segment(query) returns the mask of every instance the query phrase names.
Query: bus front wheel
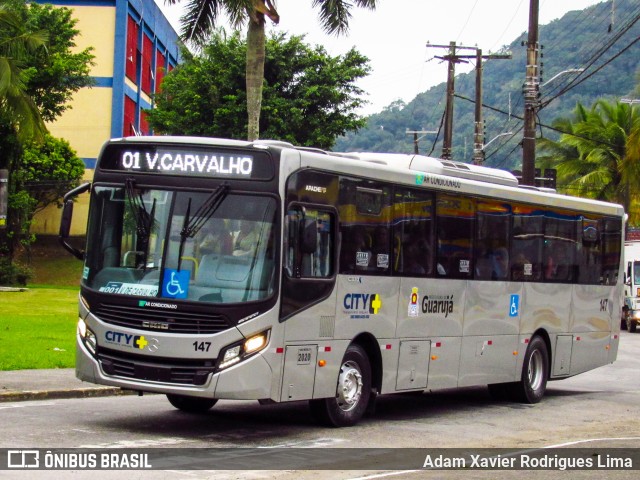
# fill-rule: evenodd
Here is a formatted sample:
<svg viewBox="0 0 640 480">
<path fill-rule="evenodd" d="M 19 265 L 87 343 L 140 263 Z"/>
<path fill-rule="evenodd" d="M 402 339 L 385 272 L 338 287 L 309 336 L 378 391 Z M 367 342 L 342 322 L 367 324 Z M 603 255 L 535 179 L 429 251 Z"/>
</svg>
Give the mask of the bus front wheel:
<svg viewBox="0 0 640 480">
<path fill-rule="evenodd" d="M 366 352 L 359 345 L 350 345 L 345 353 L 339 372 L 335 397 L 311 400 L 310 407 L 313 414 L 321 423 L 334 427 L 342 427 L 355 425 L 362 417 L 366 411 L 371 393 L 371 366 Z"/>
<path fill-rule="evenodd" d="M 547 345 L 543 338 L 539 336 L 535 336 L 531 340 L 526 351 L 524 360 L 521 380 L 513 385 L 514 400 L 531 404 L 538 403 L 542 398 L 546 390 L 549 368 L 549 357 Z"/>
<path fill-rule="evenodd" d="M 212 399 L 179 395 L 171 394 L 166 394 L 167 398 L 172 406 L 182 411 L 190 413 L 203 413 L 209 410 L 217 403 L 217 399 Z"/>
</svg>

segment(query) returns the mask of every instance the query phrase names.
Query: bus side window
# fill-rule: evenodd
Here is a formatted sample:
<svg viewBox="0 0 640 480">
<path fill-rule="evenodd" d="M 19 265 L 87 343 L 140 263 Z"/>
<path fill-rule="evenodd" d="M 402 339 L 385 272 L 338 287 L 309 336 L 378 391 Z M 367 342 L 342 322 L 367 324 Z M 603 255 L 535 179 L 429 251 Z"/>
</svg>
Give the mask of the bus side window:
<svg viewBox="0 0 640 480">
<path fill-rule="evenodd" d="M 333 243 L 334 217 L 331 213 L 309 208 L 297 208 L 289 211 L 285 234 L 285 257 L 284 264 L 286 273 L 291 277 L 298 278 L 327 278 L 333 276 L 333 257 L 334 247 Z"/>
<path fill-rule="evenodd" d="M 395 191 L 393 209 L 393 223 L 394 243 L 393 248 L 394 256 L 393 267 L 396 274 L 408 276 L 426 276 L 433 273 L 433 196 L 431 192 L 411 189 L 397 188 Z"/>
<path fill-rule="evenodd" d="M 437 258 L 436 275 L 448 278 L 470 278 L 473 272 L 473 254 L 474 232 L 475 200 L 466 197 L 450 195 L 439 195 L 437 199 L 436 210 L 437 225 L 436 229 L 437 235 Z"/>
</svg>

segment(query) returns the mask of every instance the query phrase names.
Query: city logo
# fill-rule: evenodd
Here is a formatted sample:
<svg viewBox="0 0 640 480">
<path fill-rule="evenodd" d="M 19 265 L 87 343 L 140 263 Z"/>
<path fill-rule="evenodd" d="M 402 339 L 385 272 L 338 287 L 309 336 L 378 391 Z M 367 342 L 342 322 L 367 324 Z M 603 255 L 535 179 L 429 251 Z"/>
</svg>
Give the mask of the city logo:
<svg viewBox="0 0 640 480">
<path fill-rule="evenodd" d="M 411 293 L 408 310 L 408 317 L 418 317 L 419 313 L 418 303 L 419 293 L 417 287 L 413 287 Z"/>
<path fill-rule="evenodd" d="M 143 335 L 136 335 L 108 330 L 105 333 L 105 341 L 110 344 L 114 344 L 119 346 L 137 349 L 141 350 L 146 348 L 150 351 L 155 352 L 158 348 L 158 340 L 154 338 L 148 339 Z"/>
<path fill-rule="evenodd" d="M 370 318 L 370 316 L 378 314 L 382 306 L 382 301 L 380 295 L 374 293 L 370 294 L 360 293 L 349 293 L 345 295 L 343 302 L 344 313 L 353 319 L 363 319 Z"/>
<path fill-rule="evenodd" d="M 453 312 L 453 295 L 431 296 L 425 295 L 422 300 L 422 312 L 426 314 L 436 314 L 443 315 L 446 319 L 449 314 Z"/>
</svg>

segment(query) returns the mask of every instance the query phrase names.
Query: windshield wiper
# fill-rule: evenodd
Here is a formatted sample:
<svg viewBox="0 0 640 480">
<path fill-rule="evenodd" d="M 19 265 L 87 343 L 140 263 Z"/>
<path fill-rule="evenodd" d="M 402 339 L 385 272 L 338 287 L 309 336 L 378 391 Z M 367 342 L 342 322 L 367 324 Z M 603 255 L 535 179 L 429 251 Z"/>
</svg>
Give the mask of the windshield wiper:
<svg viewBox="0 0 640 480">
<path fill-rule="evenodd" d="M 209 197 L 205 200 L 191 218 L 190 212 L 192 201 L 191 196 L 189 199 L 184 219 L 183 226 L 180 233 L 181 241 L 180 239 L 178 266 L 178 270 L 180 270 L 184 247 L 187 238 L 193 238 L 213 215 L 219 207 L 226 196 L 230 185 L 225 181 L 211 193 Z"/>
</svg>

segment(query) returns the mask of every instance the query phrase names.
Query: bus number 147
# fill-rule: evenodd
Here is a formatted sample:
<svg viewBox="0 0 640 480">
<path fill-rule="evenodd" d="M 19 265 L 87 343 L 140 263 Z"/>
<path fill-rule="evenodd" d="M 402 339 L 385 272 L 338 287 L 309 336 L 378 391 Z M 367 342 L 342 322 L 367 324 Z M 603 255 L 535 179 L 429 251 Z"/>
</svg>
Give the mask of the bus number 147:
<svg viewBox="0 0 640 480">
<path fill-rule="evenodd" d="M 197 351 L 208 352 L 211 346 L 211 342 L 204 342 L 195 341 L 192 345 L 194 346 L 194 350 Z"/>
</svg>

